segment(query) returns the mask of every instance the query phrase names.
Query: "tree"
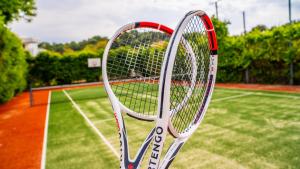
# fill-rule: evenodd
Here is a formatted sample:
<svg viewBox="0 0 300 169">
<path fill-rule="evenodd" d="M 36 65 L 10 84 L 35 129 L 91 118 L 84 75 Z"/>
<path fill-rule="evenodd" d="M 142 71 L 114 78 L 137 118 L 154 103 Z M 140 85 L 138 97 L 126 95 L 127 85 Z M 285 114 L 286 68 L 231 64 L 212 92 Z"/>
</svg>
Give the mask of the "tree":
<svg viewBox="0 0 300 169">
<path fill-rule="evenodd" d="M 27 64 L 25 60 L 26 55 L 27 55 L 22 46 L 21 40 L 7 28 L 4 25 L 0 17 L 0 103 L 6 102 L 10 99 L 17 93 L 22 91 L 26 86 Z"/>
<path fill-rule="evenodd" d="M 264 31 L 268 29 L 266 25 L 260 24 L 252 28 L 250 32 L 257 30 L 260 31 Z"/>
<path fill-rule="evenodd" d="M 71 50 L 76 51 L 86 50 L 86 49 L 94 51 L 98 51 L 98 50 L 103 48 L 104 49 L 108 41 L 109 40 L 105 37 L 98 36 L 94 36 L 86 40 L 84 40 L 77 42 L 72 41 L 68 43 L 53 43 L 51 44 L 47 42 L 41 42 L 39 45 L 40 48 L 47 49 L 47 50 L 57 52 L 61 54 L 70 53 Z"/>
<path fill-rule="evenodd" d="M 218 56 L 219 54 L 222 59 L 222 56 L 226 54 L 226 46 L 228 46 L 228 44 L 227 39 L 229 38 L 229 34 L 228 27 L 227 25 L 231 23 L 228 21 L 221 21 L 214 17 L 212 17 L 212 20 L 217 37 L 218 48 Z"/>
<path fill-rule="evenodd" d="M 1 15 L 4 19 L 4 24 L 6 24 L 14 20 L 19 20 L 17 19 L 23 18 L 28 21 L 31 21 L 31 18 L 36 15 L 36 13 L 35 0 L 0 0 L 0 17 Z"/>
<path fill-rule="evenodd" d="M 229 36 L 229 33 L 227 25 L 231 24 L 230 23 L 229 21 L 221 21 L 216 18 L 213 15 L 212 20 L 217 36 L 217 39 L 219 43 L 222 43 L 225 38 Z"/>
</svg>

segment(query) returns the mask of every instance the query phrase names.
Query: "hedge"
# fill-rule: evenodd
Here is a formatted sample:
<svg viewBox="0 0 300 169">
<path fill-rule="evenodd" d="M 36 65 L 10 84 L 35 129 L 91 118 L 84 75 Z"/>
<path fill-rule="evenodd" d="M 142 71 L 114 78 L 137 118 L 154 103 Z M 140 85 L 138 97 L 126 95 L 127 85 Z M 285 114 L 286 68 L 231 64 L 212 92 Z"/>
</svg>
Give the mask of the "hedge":
<svg viewBox="0 0 300 169">
<path fill-rule="evenodd" d="M 82 52 L 64 55 L 52 52 L 43 52 L 39 53 L 36 57 L 31 57 L 27 59 L 29 66 L 29 83 L 31 83 L 33 87 L 47 86 L 67 84 L 85 82 L 93 82 L 101 80 L 101 68 L 88 68 L 88 64 L 87 62 L 88 58 L 102 58 L 103 50 L 100 50 L 99 53 L 82 51 Z"/>
<path fill-rule="evenodd" d="M 217 82 L 232 82 L 241 83 L 245 82 L 246 77 L 245 72 L 248 71 L 249 77 L 249 83 L 280 84 L 289 84 L 290 71 L 289 73 L 290 63 L 293 63 L 294 77 L 294 84 L 300 84 L 300 22 L 296 22 L 292 24 L 288 24 L 263 30 L 255 28 L 250 32 L 245 35 L 233 36 L 229 36 L 226 23 L 213 19 L 218 37 L 219 47 L 219 56 Z"/>
<path fill-rule="evenodd" d="M 244 35 L 230 36 L 228 32 L 227 23 L 213 18 L 213 20 L 217 35 L 219 47 L 219 56 L 217 82 L 227 82 L 244 83 L 246 78 L 246 70 L 248 73 L 250 83 L 278 84 L 288 84 L 290 75 L 289 68 L 291 63 L 293 63 L 294 69 L 294 84 L 300 84 L 300 22 L 289 24 L 268 29 L 261 25 Z M 99 57 L 102 58 L 103 48 L 100 48 L 97 52 L 85 50 L 62 54 L 53 52 L 42 52 L 35 58 L 28 58 L 30 77 L 30 81 L 35 86 L 42 86 L 68 84 L 72 83 L 101 81 L 101 69 L 92 69 L 87 67 L 87 58 Z M 125 50 L 129 50 L 129 46 L 121 48 L 117 48 L 112 51 L 112 57 L 121 57 L 116 54 Z M 145 53 L 145 58 L 149 56 Z"/>
<path fill-rule="evenodd" d="M 26 88 L 26 82 L 27 64 L 25 59 L 26 53 L 23 48 L 21 40 L 5 26 L 0 17 L 0 103 L 3 103 L 9 100 L 18 93 L 22 91 Z"/>
</svg>

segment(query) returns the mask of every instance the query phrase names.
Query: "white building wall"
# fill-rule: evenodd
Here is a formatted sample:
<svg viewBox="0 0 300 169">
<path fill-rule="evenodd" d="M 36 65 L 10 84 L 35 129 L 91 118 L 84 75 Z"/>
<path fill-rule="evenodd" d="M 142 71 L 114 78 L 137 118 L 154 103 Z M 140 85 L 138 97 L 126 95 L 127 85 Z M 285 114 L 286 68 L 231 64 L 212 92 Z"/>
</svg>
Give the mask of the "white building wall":
<svg viewBox="0 0 300 169">
<path fill-rule="evenodd" d="M 40 48 L 39 50 L 38 45 L 39 41 L 33 38 L 22 38 L 23 44 L 25 49 L 30 52 L 32 56 L 36 56 L 40 51 Z"/>
<path fill-rule="evenodd" d="M 27 43 L 29 44 L 25 44 L 25 49 L 29 51 L 33 56 L 36 56 L 39 52 L 38 43 Z"/>
</svg>

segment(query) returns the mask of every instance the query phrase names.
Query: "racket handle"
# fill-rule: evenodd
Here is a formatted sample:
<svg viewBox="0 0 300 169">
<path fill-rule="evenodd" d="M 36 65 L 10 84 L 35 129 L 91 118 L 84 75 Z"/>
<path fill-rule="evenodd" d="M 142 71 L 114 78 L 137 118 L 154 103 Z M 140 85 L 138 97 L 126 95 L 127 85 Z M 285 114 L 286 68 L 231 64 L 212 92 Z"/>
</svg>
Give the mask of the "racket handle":
<svg viewBox="0 0 300 169">
<path fill-rule="evenodd" d="M 168 169 L 171 164 L 175 158 L 177 154 L 183 146 L 185 142 L 188 138 L 180 139 L 177 138 L 172 144 L 169 148 L 160 166 L 159 165 L 159 169 Z"/>
</svg>

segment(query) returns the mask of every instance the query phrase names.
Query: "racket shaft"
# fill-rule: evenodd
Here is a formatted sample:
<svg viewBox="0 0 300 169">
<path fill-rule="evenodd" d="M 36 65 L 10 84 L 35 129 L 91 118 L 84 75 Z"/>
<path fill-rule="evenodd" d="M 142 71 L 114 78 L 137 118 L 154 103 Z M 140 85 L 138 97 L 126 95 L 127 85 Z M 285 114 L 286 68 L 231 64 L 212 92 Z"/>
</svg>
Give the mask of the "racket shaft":
<svg viewBox="0 0 300 169">
<path fill-rule="evenodd" d="M 169 148 L 164 158 L 159 167 L 159 169 L 165 169 L 169 168 L 169 167 L 173 161 L 177 154 L 183 146 L 186 141 L 189 138 L 186 138 L 182 139 L 176 139 Z"/>
<path fill-rule="evenodd" d="M 128 157 L 127 146 L 128 145 L 126 136 L 125 132 L 125 127 L 123 122 L 123 118 L 122 116 L 119 108 L 114 108 L 114 114 L 116 121 L 117 126 L 119 134 L 120 146 L 120 168 L 125 169 L 125 162 L 128 161 L 124 158 Z"/>
<path fill-rule="evenodd" d="M 165 142 L 167 131 L 167 125 L 163 123 L 165 122 L 160 122 L 160 123 L 155 129 L 155 135 L 153 141 L 152 153 L 151 153 L 149 162 L 148 169 L 157 169 L 159 165 L 160 158 L 162 151 L 164 142 Z"/>
<path fill-rule="evenodd" d="M 135 164 L 132 166 L 135 166 L 135 169 L 139 169 L 141 165 L 141 161 L 142 161 L 147 150 L 152 140 L 154 135 L 155 129 L 152 129 L 152 130 L 144 141 L 144 142 L 132 163 L 133 164 Z"/>
</svg>

